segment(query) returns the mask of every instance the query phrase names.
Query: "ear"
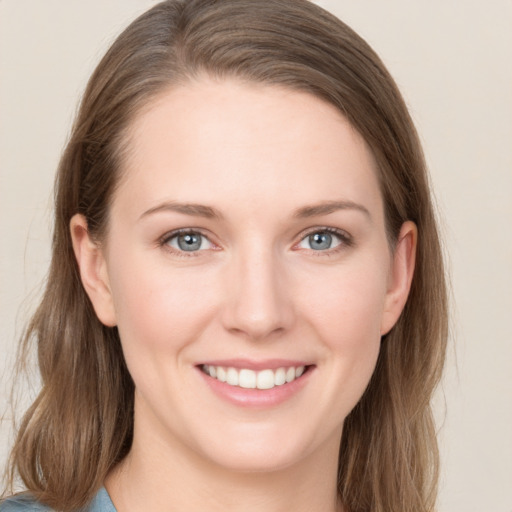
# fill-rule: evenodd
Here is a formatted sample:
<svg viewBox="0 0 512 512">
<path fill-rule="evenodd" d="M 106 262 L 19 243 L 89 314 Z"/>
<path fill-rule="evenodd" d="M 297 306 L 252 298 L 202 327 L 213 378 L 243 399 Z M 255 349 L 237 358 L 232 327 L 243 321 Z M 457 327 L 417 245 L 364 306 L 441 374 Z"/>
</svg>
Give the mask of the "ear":
<svg viewBox="0 0 512 512">
<path fill-rule="evenodd" d="M 92 303 L 97 316 L 102 323 L 107 326 L 112 327 L 117 324 L 116 319 L 114 305 L 108 277 L 106 261 L 103 253 L 99 245 L 91 239 L 88 230 L 87 221 L 83 215 L 77 214 L 72 217 L 70 224 L 70 229 L 74 253 L 77 261 L 83 286 Z"/>
<path fill-rule="evenodd" d="M 387 292 L 386 294 L 384 311 L 381 323 L 381 335 L 387 334 L 396 323 L 406 303 L 411 285 L 414 272 L 415 264 L 417 240 L 417 226 L 411 221 L 407 221 L 402 225 L 394 251 Z"/>
</svg>

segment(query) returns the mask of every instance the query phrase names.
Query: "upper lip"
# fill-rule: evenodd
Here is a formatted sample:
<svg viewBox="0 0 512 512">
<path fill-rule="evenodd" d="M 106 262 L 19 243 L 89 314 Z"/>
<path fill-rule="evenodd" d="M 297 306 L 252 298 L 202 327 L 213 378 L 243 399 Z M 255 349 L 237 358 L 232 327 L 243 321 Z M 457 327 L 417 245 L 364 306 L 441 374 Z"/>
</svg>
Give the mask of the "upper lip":
<svg viewBox="0 0 512 512">
<path fill-rule="evenodd" d="M 275 370 L 279 368 L 284 368 L 304 366 L 309 366 L 312 364 L 304 360 L 278 359 L 254 360 L 235 358 L 237 359 L 225 359 L 219 360 L 219 359 L 203 361 L 198 366 L 206 365 L 210 366 L 231 367 L 237 369 L 250 369 L 256 371 L 267 369 Z"/>
</svg>

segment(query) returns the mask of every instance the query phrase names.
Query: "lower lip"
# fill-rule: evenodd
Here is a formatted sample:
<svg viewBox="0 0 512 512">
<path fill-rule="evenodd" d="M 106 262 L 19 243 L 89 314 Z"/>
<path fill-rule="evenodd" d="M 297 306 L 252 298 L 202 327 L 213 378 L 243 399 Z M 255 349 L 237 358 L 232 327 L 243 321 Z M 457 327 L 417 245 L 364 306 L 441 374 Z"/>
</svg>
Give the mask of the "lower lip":
<svg viewBox="0 0 512 512">
<path fill-rule="evenodd" d="M 265 390 L 255 389 L 248 389 L 230 385 L 211 377 L 198 368 L 196 368 L 205 382 L 216 395 L 238 406 L 260 408 L 266 408 L 278 405 L 290 399 L 294 396 L 299 393 L 309 380 L 311 375 L 314 371 L 314 367 L 308 367 L 307 371 L 300 377 L 291 382 Z"/>
</svg>

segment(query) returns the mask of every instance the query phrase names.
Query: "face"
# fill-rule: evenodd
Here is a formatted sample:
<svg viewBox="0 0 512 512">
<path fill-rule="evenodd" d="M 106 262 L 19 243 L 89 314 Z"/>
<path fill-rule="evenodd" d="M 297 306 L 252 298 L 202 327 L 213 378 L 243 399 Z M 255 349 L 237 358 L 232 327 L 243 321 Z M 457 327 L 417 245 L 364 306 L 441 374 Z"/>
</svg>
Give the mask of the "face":
<svg viewBox="0 0 512 512">
<path fill-rule="evenodd" d="M 102 322 L 118 327 L 127 364 L 136 386 L 135 441 L 142 439 L 149 446 L 189 452 L 206 461 L 229 468 L 258 471 L 287 467 L 321 453 L 337 453 L 344 419 L 362 396 L 376 364 L 382 334 L 391 329 L 404 303 L 410 281 L 413 228 L 405 226 L 395 253 L 388 244 L 376 167 L 371 154 L 361 137 L 335 108 L 310 95 L 276 87 L 204 80 L 165 92 L 136 119 L 130 133 L 131 150 L 113 200 L 106 243 L 99 249 L 88 239 L 79 218 L 71 228 L 84 283 Z"/>
</svg>

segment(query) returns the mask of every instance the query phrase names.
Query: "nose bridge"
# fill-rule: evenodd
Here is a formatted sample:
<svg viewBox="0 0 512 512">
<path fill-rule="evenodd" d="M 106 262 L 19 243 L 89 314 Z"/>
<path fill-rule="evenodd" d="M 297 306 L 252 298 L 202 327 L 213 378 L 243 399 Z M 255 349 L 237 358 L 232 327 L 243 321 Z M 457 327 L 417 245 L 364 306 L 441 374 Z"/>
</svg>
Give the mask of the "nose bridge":
<svg viewBox="0 0 512 512">
<path fill-rule="evenodd" d="M 228 300 L 225 306 L 224 317 L 225 325 L 229 330 L 243 333 L 251 339 L 262 339 L 273 333 L 288 329 L 293 321 L 293 309 L 287 281 L 286 270 L 278 253 L 270 245 L 254 243 L 239 249 L 234 255 L 230 267 Z"/>
</svg>

